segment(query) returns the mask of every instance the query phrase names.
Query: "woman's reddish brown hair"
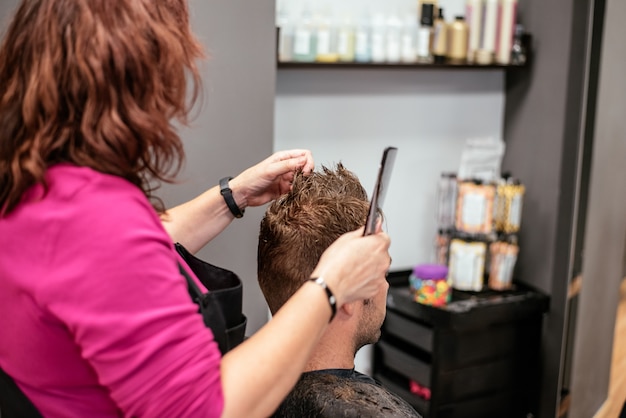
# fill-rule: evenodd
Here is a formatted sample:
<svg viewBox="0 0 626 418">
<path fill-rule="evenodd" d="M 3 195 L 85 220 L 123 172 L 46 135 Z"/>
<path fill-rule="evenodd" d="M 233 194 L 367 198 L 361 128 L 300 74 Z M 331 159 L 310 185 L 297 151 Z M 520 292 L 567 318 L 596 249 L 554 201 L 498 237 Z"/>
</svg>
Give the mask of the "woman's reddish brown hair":
<svg viewBox="0 0 626 418">
<path fill-rule="evenodd" d="M 22 0 L 6 33 L 0 51 L 0 216 L 7 215 L 16 207 L 25 191 L 36 183 L 43 183 L 46 168 L 60 162 L 68 162 L 125 178 L 142 189 L 149 198 L 158 182 L 172 182 L 184 159 L 182 143 L 172 123 L 174 119 L 186 124 L 188 112 L 199 94 L 200 80 L 195 60 L 202 56 L 202 49 L 190 31 L 187 4 L 182 0 Z M 187 73 L 193 81 L 191 99 L 187 100 Z"/>
</svg>

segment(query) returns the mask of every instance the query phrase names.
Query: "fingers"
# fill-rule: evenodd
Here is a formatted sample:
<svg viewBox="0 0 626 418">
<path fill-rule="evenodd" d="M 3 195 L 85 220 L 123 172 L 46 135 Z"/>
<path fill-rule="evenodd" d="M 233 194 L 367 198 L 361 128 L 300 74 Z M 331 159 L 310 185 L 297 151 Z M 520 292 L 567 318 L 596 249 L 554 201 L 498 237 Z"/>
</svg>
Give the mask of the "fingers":
<svg viewBox="0 0 626 418">
<path fill-rule="evenodd" d="M 314 169 L 315 163 L 314 165 L 314 160 L 311 152 L 307 150 L 305 152 L 306 161 L 302 167 L 302 170 L 305 175 L 309 175 Z"/>
<path fill-rule="evenodd" d="M 312 274 L 324 276 L 331 287 L 334 289 L 339 305 L 370 297 L 376 294 L 380 286 L 386 284 L 385 275 L 390 265 L 388 250 L 390 243 L 389 236 L 384 232 L 363 236 L 363 227 L 353 231 L 349 232 L 341 236 L 323 253 L 317 266 Z"/>
<path fill-rule="evenodd" d="M 381 216 L 377 217 L 376 227 L 375 229 L 376 233 L 378 233 L 382 231 L 382 224 L 383 222 Z"/>
<path fill-rule="evenodd" d="M 365 226 L 363 226 L 355 230 L 348 233 L 347 234 L 358 236 L 363 236 L 364 230 L 365 230 Z"/>
<path fill-rule="evenodd" d="M 280 151 L 275 153 L 261 162 L 239 174 L 230 184 L 233 191 L 243 196 L 241 199 L 246 201 L 248 206 L 257 206 L 262 205 L 272 200 L 289 191 L 296 171 L 301 170 L 306 173 L 311 171 L 314 167 L 313 157 L 309 150 L 293 149 L 295 150 Z"/>
<path fill-rule="evenodd" d="M 296 149 L 294 150 L 280 151 L 276 153 L 271 157 L 270 157 L 273 162 L 271 169 L 275 175 L 279 176 L 289 172 L 294 172 L 300 169 L 307 175 L 314 169 L 314 159 L 310 150 Z"/>
</svg>

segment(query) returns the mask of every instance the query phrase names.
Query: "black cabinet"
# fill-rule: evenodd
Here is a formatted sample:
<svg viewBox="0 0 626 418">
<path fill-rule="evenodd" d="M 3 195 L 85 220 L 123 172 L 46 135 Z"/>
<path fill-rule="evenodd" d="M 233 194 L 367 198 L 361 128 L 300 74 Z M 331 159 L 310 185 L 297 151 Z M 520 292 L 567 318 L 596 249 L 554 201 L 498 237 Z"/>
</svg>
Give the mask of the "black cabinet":
<svg viewBox="0 0 626 418">
<path fill-rule="evenodd" d="M 530 289 L 518 287 L 506 292 L 454 292 L 451 303 L 441 309 L 415 303 L 408 287 L 408 271 L 390 274 L 391 285 L 387 301 L 387 313 L 380 340 L 374 347 L 374 377 L 389 389 L 405 399 L 426 418 L 508 418 L 536 416 L 538 411 L 540 372 L 540 340 L 543 314 L 548 310 L 549 297 Z M 430 390 L 430 398 L 416 394 L 424 391 L 411 391 L 412 382 Z"/>
</svg>

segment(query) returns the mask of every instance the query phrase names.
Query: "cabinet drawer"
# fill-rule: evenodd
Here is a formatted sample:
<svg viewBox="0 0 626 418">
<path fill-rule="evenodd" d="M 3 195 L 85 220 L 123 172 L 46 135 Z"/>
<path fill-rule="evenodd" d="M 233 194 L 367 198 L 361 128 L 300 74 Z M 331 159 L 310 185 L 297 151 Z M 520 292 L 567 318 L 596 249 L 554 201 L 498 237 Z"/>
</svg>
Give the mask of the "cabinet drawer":
<svg viewBox="0 0 626 418">
<path fill-rule="evenodd" d="M 515 396 L 520 394 L 509 391 L 505 391 L 481 396 L 476 396 L 471 399 L 459 402 L 442 405 L 431 412 L 431 417 L 442 418 L 504 418 L 533 416 L 523 411 L 518 410 L 514 407 L 515 403 Z"/>
<path fill-rule="evenodd" d="M 511 357 L 492 362 L 465 368 L 444 372 L 439 372 L 436 387 L 436 391 L 442 402 L 451 402 L 463 400 L 491 392 L 495 392 L 505 390 L 512 390 L 515 384 L 516 374 L 516 359 Z"/>
<path fill-rule="evenodd" d="M 392 335 L 429 353 L 431 353 L 433 348 L 433 329 L 416 321 L 409 319 L 402 315 L 397 313 L 392 310 L 388 310 L 386 316 L 383 326 L 383 331 Z"/>
<path fill-rule="evenodd" d="M 484 329 L 473 330 L 472 332 L 458 332 L 448 329 L 440 331 L 437 349 L 438 364 L 441 369 L 446 370 L 469 366 L 479 363 L 484 363 L 499 358 L 512 355 L 523 346 L 524 340 L 517 336 L 518 332 L 516 326 L 508 325 L 504 326 L 491 326 Z"/>
<path fill-rule="evenodd" d="M 379 352 L 383 365 L 396 372 L 425 386 L 430 387 L 431 383 L 431 365 L 417 358 L 397 347 L 381 340 L 375 346 Z"/>
</svg>

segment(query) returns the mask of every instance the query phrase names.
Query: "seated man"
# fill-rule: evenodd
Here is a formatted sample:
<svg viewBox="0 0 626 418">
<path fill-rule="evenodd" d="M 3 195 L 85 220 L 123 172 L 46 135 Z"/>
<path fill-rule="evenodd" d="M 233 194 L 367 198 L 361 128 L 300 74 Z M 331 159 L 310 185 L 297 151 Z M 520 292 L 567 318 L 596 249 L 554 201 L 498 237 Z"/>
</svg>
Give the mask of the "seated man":
<svg viewBox="0 0 626 418">
<path fill-rule="evenodd" d="M 294 179 L 292 191 L 269 206 L 261 223 L 258 252 L 258 281 L 271 311 L 275 313 L 310 276 L 323 251 L 343 233 L 354 230 L 364 225 L 369 205 L 367 194 L 354 174 L 338 164 L 334 171 L 325 167 L 307 177 L 298 174 Z M 354 370 L 354 358 L 357 351 L 366 344 L 376 343 L 380 336 L 380 330 L 386 311 L 387 285 L 372 299 L 343 305 L 327 328 L 308 363 L 304 373 L 293 390 L 275 413 L 275 417 L 420 417 L 410 405 L 378 384 L 375 380 Z"/>
</svg>

